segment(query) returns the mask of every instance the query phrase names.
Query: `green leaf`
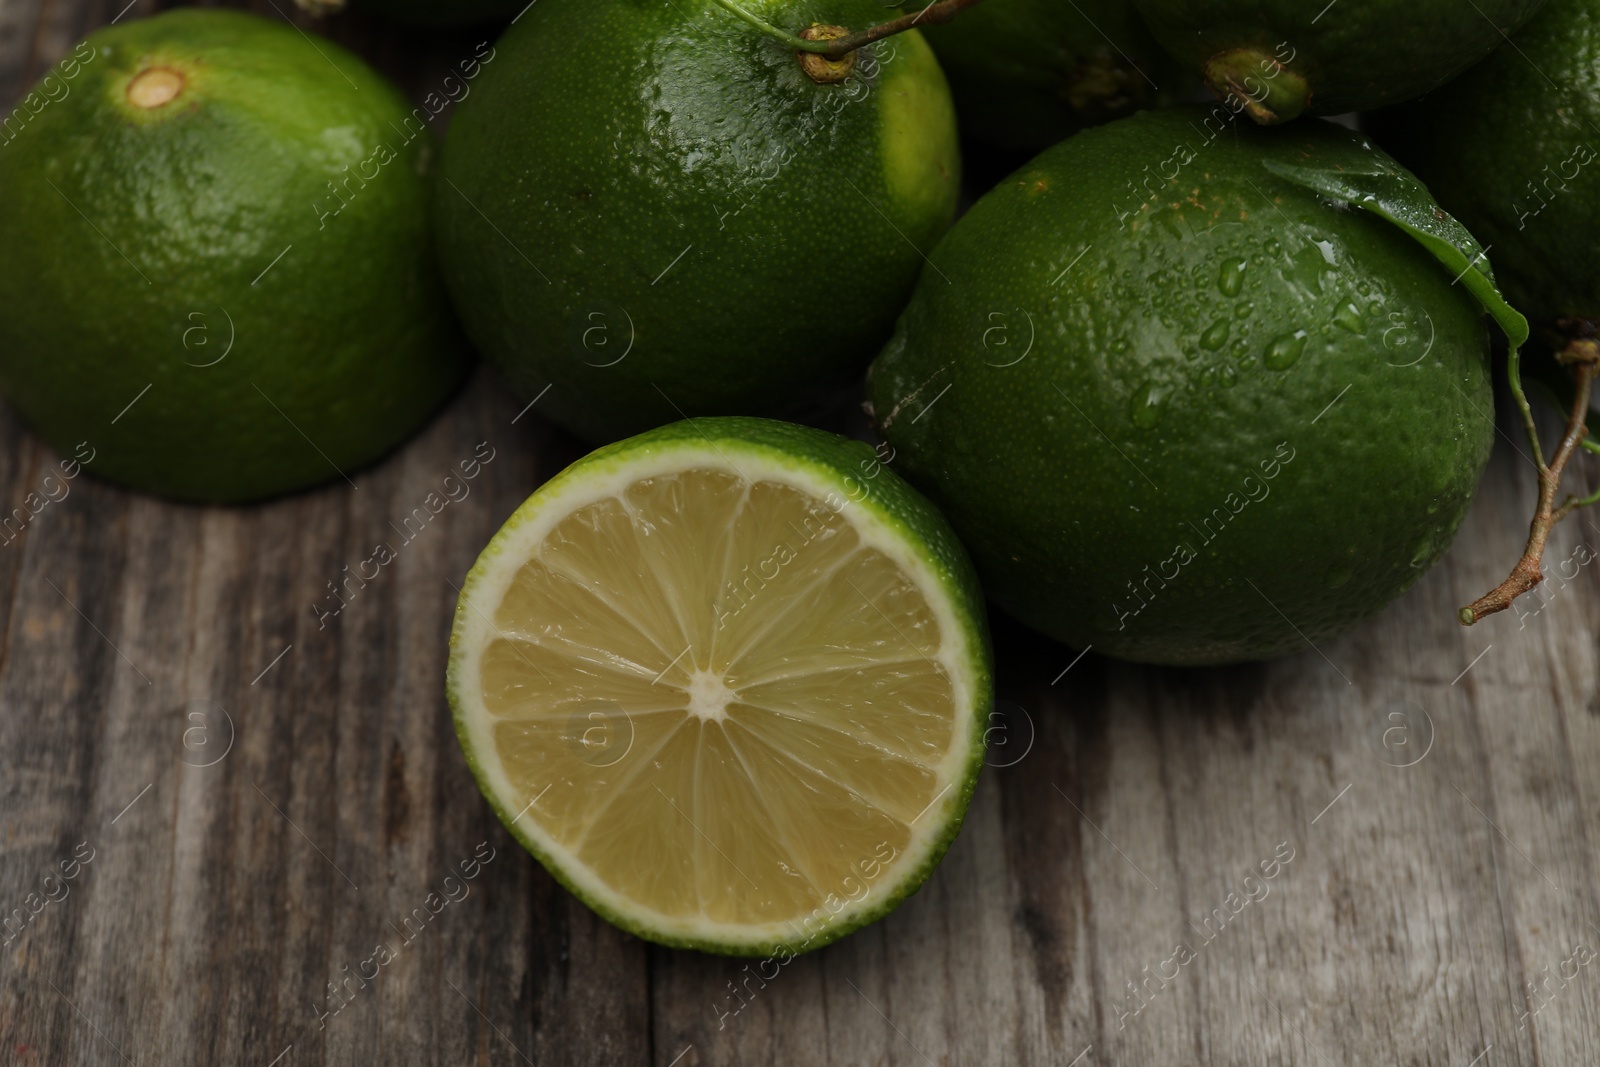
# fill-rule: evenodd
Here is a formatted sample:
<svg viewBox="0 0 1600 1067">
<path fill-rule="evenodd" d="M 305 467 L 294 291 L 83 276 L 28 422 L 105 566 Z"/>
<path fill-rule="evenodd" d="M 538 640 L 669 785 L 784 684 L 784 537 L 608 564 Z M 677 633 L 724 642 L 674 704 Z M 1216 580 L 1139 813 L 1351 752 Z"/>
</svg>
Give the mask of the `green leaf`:
<svg viewBox="0 0 1600 1067">
<path fill-rule="evenodd" d="M 1527 320 L 1507 303 L 1498 290 L 1484 249 L 1458 220 L 1441 210 L 1425 186 L 1401 167 L 1374 152 L 1370 171 L 1290 164 L 1268 159 L 1262 164 L 1277 177 L 1384 218 L 1412 236 L 1460 281 L 1504 331 L 1514 350 L 1520 348 L 1530 335 Z"/>
</svg>

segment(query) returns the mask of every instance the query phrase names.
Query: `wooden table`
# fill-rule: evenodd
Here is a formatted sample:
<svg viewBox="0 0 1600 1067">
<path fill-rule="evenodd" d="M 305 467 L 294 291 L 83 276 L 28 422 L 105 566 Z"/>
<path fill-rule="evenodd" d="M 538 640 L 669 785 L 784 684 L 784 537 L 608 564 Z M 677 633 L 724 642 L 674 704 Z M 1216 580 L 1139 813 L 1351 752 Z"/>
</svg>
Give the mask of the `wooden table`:
<svg viewBox="0 0 1600 1067">
<path fill-rule="evenodd" d="M 1596 898 L 1600 716 L 1596 663 L 1600 635 L 1599 520 L 1589 515 L 1558 530 L 1549 559 L 1575 577 L 1468 631 L 1452 611 L 1494 583 L 1517 554 L 1534 486 L 1529 468 L 1505 440 L 1451 555 L 1387 612 L 1346 638 L 1274 664 L 1205 671 L 1152 670 L 1081 657 L 997 619 L 1003 705 L 987 770 L 962 835 L 930 883 L 889 919 L 763 977 L 743 962 L 651 947 L 602 923 L 511 842 L 478 794 L 451 731 L 441 683 L 454 590 L 481 546 L 527 492 L 577 455 L 577 446 L 521 407 L 483 370 L 441 418 L 395 456 L 355 479 L 261 508 L 177 507 L 82 478 L 0 551 L 0 915 L 24 913 L 0 937 L 0 1063 L 9 1064 L 871 1064 L 1590 1065 L 1600 1062 L 1600 902 Z M 9 102 L 126 0 L 0 0 L 0 90 Z M 484 440 L 496 451 L 468 498 L 450 506 L 325 628 L 311 610 L 335 578 Z M 483 35 L 413 37 L 345 18 L 323 25 L 419 96 Z M 38 487 L 57 460 L 0 406 L 0 507 L 8 511 Z M 367 965 L 380 942 L 397 955 L 332 1013 L 326 990 Z M 475 858 L 491 857 L 447 896 L 445 878 Z M 165 5 L 136 0 L 126 19 Z"/>
</svg>

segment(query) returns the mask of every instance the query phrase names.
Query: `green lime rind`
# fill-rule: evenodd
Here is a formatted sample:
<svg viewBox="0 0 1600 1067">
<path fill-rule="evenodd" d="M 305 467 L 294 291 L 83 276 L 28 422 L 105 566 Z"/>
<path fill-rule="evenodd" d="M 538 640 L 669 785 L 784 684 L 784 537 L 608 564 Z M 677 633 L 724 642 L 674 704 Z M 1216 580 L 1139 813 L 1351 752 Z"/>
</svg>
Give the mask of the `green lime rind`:
<svg viewBox="0 0 1600 1067">
<path fill-rule="evenodd" d="M 1049 150 L 987 193 L 939 245 L 896 334 L 868 375 L 868 397 L 900 471 L 940 506 L 973 554 L 992 602 L 1064 644 L 1134 661 L 1187 666 L 1225 664 L 1290 654 L 1346 632 L 1411 586 L 1448 547 L 1493 447 L 1490 328 L 1478 299 L 1446 274 L 1434 253 L 1387 220 L 1264 168 L 1265 161 L 1370 172 L 1374 150 L 1357 133 L 1320 121 L 1257 129 L 1221 106 L 1151 110 L 1081 133 Z"/>
<path fill-rule="evenodd" d="M 1081 129 L 1146 108 L 1174 103 L 1199 87 L 1196 78 L 1163 51 L 1127 0 L 1077 0 L 1069 5 L 1054 0 L 1007 0 L 970 7 L 951 23 L 927 25 L 922 30 L 948 77 L 964 136 L 1009 150 L 1037 153 Z M 906 4 L 902 10 L 913 10 L 926 4 Z"/>
<path fill-rule="evenodd" d="M 977 785 L 984 754 L 984 737 L 993 704 L 993 658 L 983 595 L 970 557 L 944 518 L 924 496 L 881 464 L 873 450 L 864 443 L 807 427 L 752 417 L 721 417 L 681 421 L 605 446 L 577 461 L 535 491 L 506 522 L 482 552 L 462 585 L 452 628 L 446 687 L 458 741 L 483 795 L 508 832 L 565 887 L 604 919 L 626 932 L 666 946 L 740 957 L 790 957 L 819 948 L 889 914 L 926 881 L 956 838 Z M 739 942 L 665 934 L 634 915 L 592 897 L 533 836 L 520 828 L 513 813 L 499 800 L 472 744 L 465 717 L 462 637 L 465 623 L 473 613 L 472 598 L 510 542 L 512 533 L 538 513 L 545 501 L 577 483 L 600 480 L 673 450 L 702 454 L 708 444 L 734 464 L 742 457 L 765 459 L 833 484 L 846 499 L 883 524 L 930 571 L 938 587 L 949 595 L 953 614 L 964 622 L 967 678 L 972 698 L 968 725 L 969 759 L 940 805 L 945 826 L 917 865 L 904 869 L 880 902 L 797 943 L 785 939 Z"/>
<path fill-rule="evenodd" d="M 451 120 L 434 207 L 441 263 L 467 331 L 479 349 L 544 416 L 595 445 L 689 416 L 793 414 L 854 382 L 890 333 L 931 249 L 953 220 L 958 203 L 961 163 L 954 110 L 940 65 L 919 33 L 909 31 L 859 50 L 853 72 L 841 83 L 819 84 L 805 75 L 792 50 L 719 7 L 624 0 L 539 0 L 495 44 L 496 52 Z M 795 30 L 811 24 L 869 27 L 891 13 L 875 0 L 740 0 L 743 9 Z"/>
<path fill-rule="evenodd" d="M 1526 318 L 1508 304 L 1498 288 L 1484 248 L 1458 220 L 1440 209 L 1431 194 L 1416 177 L 1398 166 L 1386 166 L 1374 155 L 1372 170 L 1364 172 L 1342 167 L 1325 167 L 1291 164 L 1271 159 L 1263 160 L 1263 167 L 1278 177 L 1382 217 L 1410 235 L 1454 274 L 1504 332 L 1513 348 L 1519 348 L 1528 340 L 1530 329 Z"/>
<path fill-rule="evenodd" d="M 427 223 L 435 139 L 425 109 L 412 109 L 397 89 L 357 56 L 326 40 L 315 43 L 288 23 L 232 10 L 185 8 L 98 29 L 0 124 L 0 392 L 24 420 L 61 455 L 92 448 L 92 474 L 182 501 L 234 502 L 263 499 L 348 475 L 394 449 L 446 402 L 470 365 L 456 335 Z M 166 103 L 135 104 L 128 90 L 156 67 L 182 82 Z"/>
<path fill-rule="evenodd" d="M 1227 84 L 1226 73 L 1245 74 L 1239 89 L 1260 96 L 1274 91 L 1273 83 L 1285 73 L 1303 79 L 1309 91 L 1305 114 L 1333 115 L 1370 110 L 1429 93 L 1500 48 L 1506 37 L 1540 8 L 1544 0 L 1349 0 L 1308 3 L 1303 0 L 1130 0 L 1157 39 L 1192 69 L 1213 74 L 1212 85 L 1219 94 L 1236 90 Z M 1260 56 L 1253 69 L 1245 65 L 1213 67 L 1213 60 L 1242 51 Z"/>
</svg>

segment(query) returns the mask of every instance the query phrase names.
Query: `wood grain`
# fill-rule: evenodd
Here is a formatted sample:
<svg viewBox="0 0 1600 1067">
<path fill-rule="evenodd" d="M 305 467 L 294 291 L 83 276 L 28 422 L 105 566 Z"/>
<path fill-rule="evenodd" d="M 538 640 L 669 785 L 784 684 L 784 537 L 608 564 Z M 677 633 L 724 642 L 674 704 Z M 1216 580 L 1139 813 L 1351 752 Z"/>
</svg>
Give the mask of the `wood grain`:
<svg viewBox="0 0 1600 1067">
<path fill-rule="evenodd" d="M 75 878 L 0 949 L 0 1061 L 9 1064 L 856 1064 L 1574 1065 L 1600 1063 L 1600 924 L 1595 847 L 1600 840 L 1600 566 L 1525 600 L 1513 615 L 1464 631 L 1452 610 L 1491 585 L 1517 553 L 1534 481 L 1512 447 L 1502 445 L 1452 554 L 1388 611 L 1344 639 L 1274 664 L 1209 671 L 1159 671 L 1082 657 L 995 619 L 1006 714 L 966 828 L 934 878 L 887 921 L 766 975 L 744 962 L 653 948 L 598 921 L 509 840 L 478 795 L 450 729 L 441 683 L 453 593 L 483 543 L 533 487 L 578 454 L 572 441 L 530 416 L 483 370 L 438 420 L 397 454 L 353 480 L 263 507 L 174 507 L 82 477 L 0 553 L 0 915 L 12 913 L 78 853 Z M 0 89 L 10 101 L 120 3 L 0 0 Z M 309 607 L 460 459 L 486 440 L 496 453 L 466 500 L 451 506 L 323 628 Z M 322 27 L 420 95 L 477 36 L 413 37 L 343 17 Z M 19 503 L 59 460 L 0 407 L 0 507 Z M 431 915 L 424 902 L 478 850 L 493 850 L 461 898 Z M 1600 545 L 1600 528 L 1590 516 L 1557 531 L 1550 559 Z M 328 998 L 382 944 L 395 953 L 376 978 Z M 127 19 L 162 6 L 139 0 Z"/>
</svg>

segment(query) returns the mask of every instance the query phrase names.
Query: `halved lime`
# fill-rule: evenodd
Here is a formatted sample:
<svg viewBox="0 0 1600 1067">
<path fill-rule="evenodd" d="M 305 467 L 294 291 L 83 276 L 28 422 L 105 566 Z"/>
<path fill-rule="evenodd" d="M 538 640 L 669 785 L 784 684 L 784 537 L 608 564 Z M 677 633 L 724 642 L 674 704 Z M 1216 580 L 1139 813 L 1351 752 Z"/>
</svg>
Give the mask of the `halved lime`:
<svg viewBox="0 0 1600 1067">
<path fill-rule="evenodd" d="M 731 954 L 796 953 L 820 946 L 887 913 L 921 884 L 955 836 L 975 785 L 992 696 L 990 657 L 981 596 L 965 552 L 932 506 L 879 462 L 868 446 L 819 431 L 750 417 L 677 423 L 598 450 L 544 485 L 515 513 L 481 554 L 463 589 L 454 622 L 448 689 L 460 741 L 484 794 L 513 835 L 564 884 L 613 924 L 656 942 Z"/>
</svg>

